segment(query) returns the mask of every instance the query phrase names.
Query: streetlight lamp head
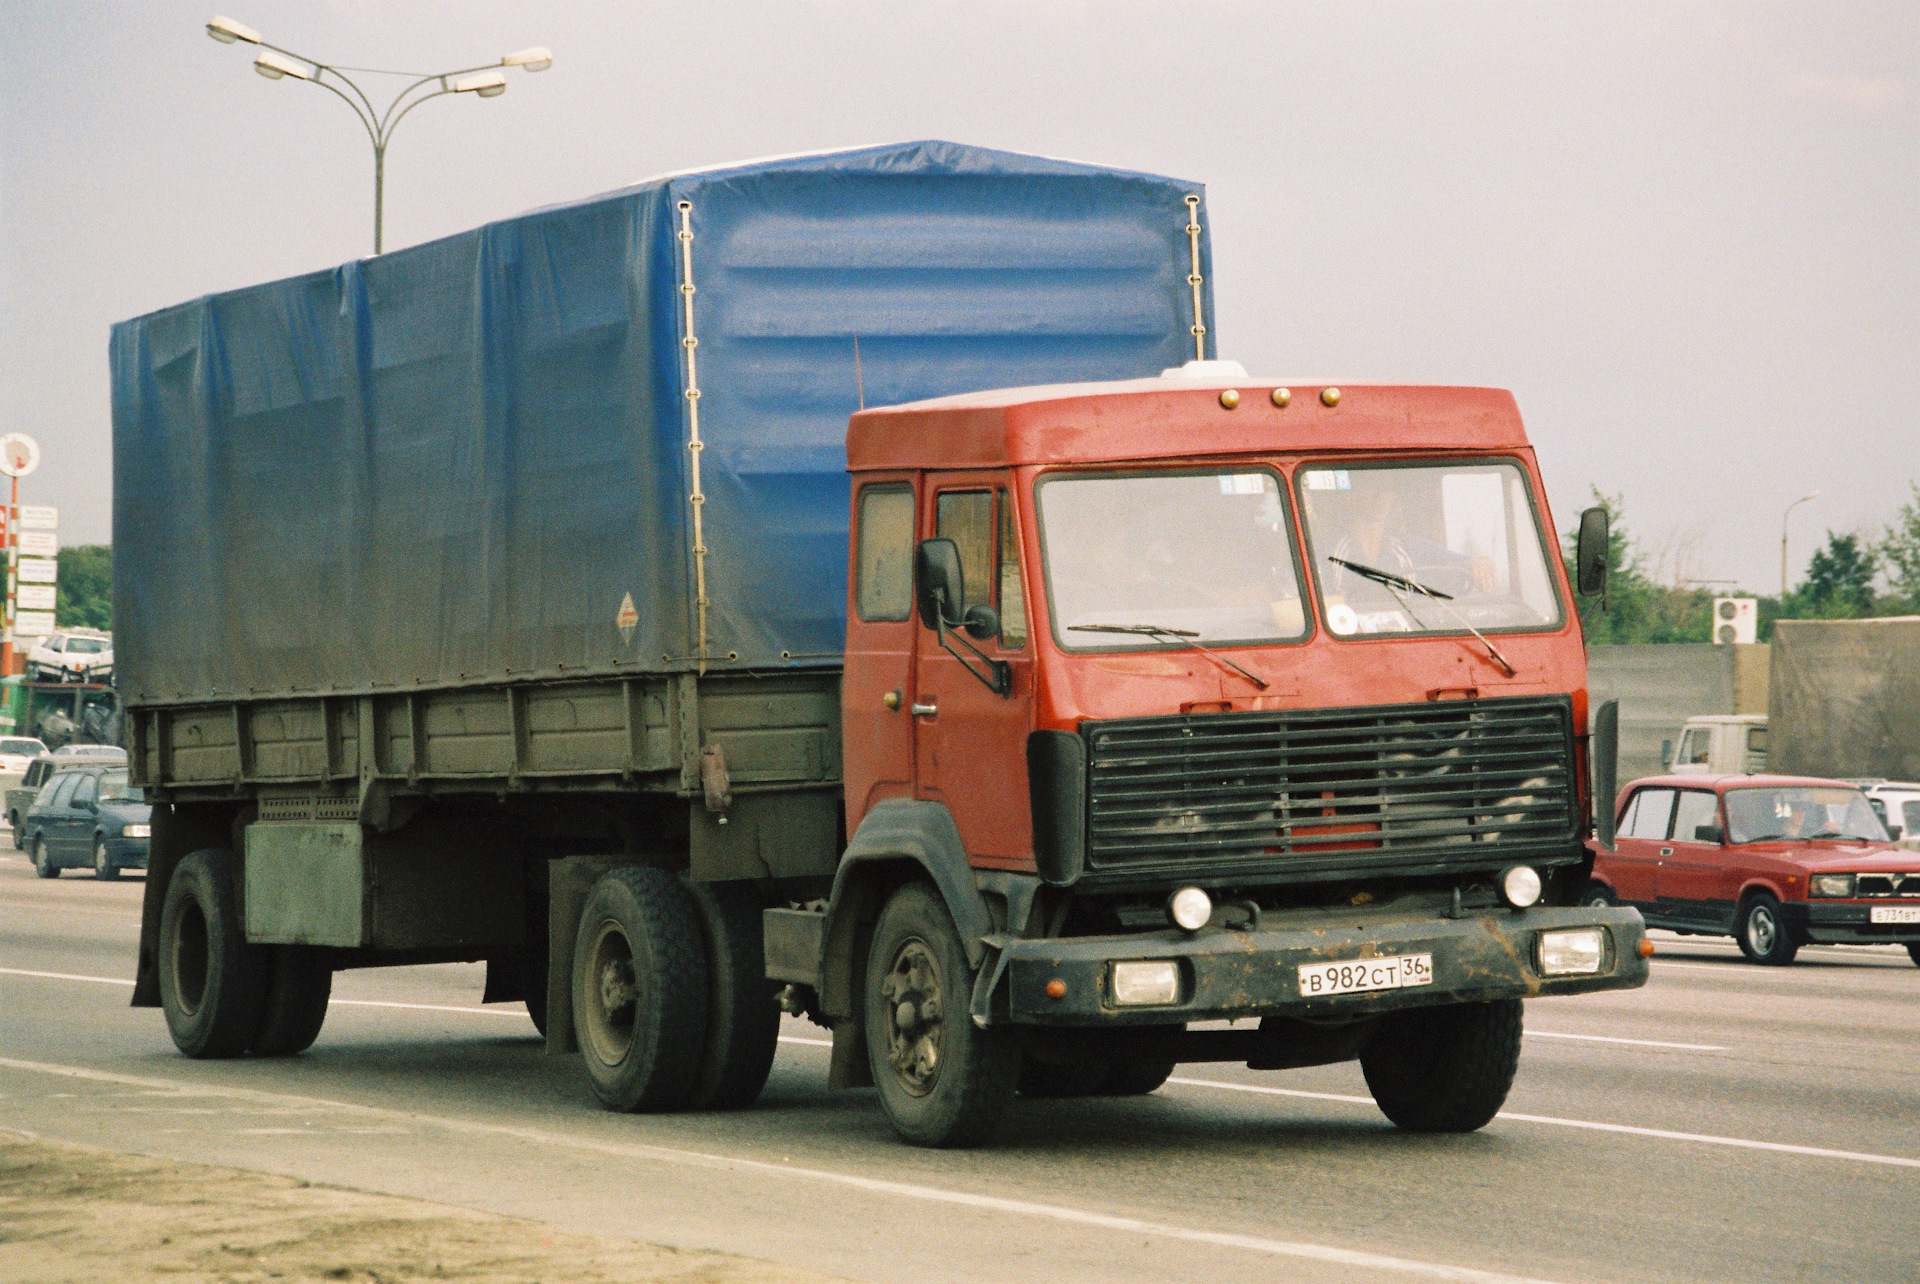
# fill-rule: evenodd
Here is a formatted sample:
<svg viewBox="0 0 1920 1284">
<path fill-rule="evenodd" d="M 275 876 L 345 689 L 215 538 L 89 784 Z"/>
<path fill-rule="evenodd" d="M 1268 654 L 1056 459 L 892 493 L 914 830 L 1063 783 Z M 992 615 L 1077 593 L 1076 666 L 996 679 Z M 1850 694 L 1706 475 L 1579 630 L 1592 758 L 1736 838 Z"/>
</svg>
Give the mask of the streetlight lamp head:
<svg viewBox="0 0 1920 1284">
<path fill-rule="evenodd" d="M 313 73 L 307 65 L 264 48 L 255 58 L 254 65 L 256 72 L 268 79 L 277 80 L 289 75 L 301 80 L 313 80 Z"/>
<path fill-rule="evenodd" d="M 257 45 L 263 43 L 263 38 L 259 32 L 224 15 L 214 15 L 206 25 L 207 34 L 212 38 L 222 43 L 230 44 L 240 41 Z"/>
<path fill-rule="evenodd" d="M 552 64 L 552 55 L 547 47 L 535 46 L 509 54 L 500 61 L 503 66 L 519 66 L 530 72 L 536 72 L 548 69 Z"/>
<path fill-rule="evenodd" d="M 505 92 L 507 86 L 504 74 L 496 70 L 464 78 L 453 83 L 452 90 L 456 93 L 473 93 L 482 98 L 495 97 Z"/>
</svg>

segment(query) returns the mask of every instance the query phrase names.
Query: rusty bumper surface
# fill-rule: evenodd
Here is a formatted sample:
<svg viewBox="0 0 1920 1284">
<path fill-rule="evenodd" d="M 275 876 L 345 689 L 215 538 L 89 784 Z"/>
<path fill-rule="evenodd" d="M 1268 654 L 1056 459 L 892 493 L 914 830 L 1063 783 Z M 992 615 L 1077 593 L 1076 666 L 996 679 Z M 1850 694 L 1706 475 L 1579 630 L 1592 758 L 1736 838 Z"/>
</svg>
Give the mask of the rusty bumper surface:
<svg viewBox="0 0 1920 1284">
<path fill-rule="evenodd" d="M 1277 925 L 1250 932 L 1211 928 L 1190 936 L 1176 929 L 1136 935 L 1012 941 L 1006 947 L 1007 1016 L 1013 1023 L 1067 1026 L 1120 1026 L 1266 1016 L 1344 1018 L 1419 1006 L 1639 987 L 1647 982 L 1650 967 L 1638 949 L 1646 931 L 1640 913 L 1632 908 L 1577 907 L 1479 911 L 1468 917 Z M 1320 997 L 1303 996 L 1298 978 L 1300 965 L 1420 954 L 1432 955 L 1432 981 L 1422 985 Z M 1116 1006 L 1110 980 L 1113 963 L 1173 959 L 1181 971 L 1180 997 L 1173 1005 Z M 1540 971 L 1537 946 L 1542 931 L 1599 926 L 1606 938 L 1598 973 L 1548 977 Z"/>
</svg>

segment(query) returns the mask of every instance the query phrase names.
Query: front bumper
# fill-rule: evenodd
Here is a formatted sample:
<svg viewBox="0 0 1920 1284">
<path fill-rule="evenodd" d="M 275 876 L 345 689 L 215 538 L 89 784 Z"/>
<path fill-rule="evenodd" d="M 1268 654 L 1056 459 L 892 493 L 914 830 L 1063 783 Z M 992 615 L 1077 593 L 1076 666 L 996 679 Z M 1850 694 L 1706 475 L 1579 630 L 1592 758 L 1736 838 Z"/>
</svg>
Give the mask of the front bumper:
<svg viewBox="0 0 1920 1284">
<path fill-rule="evenodd" d="M 1349 1018 L 1405 1008 L 1640 987 L 1649 979 L 1649 965 L 1638 949 L 1646 931 L 1639 911 L 1629 908 L 1536 908 L 1525 910 L 1483 910 L 1458 919 L 1347 916 L 1281 924 L 1251 932 L 1212 928 L 1191 935 L 1175 930 L 1120 936 L 1017 940 L 1006 943 L 1007 1019 L 1016 1024 L 1111 1027 L 1254 1017 Z M 1431 954 L 1434 980 L 1421 986 L 1321 997 L 1303 997 L 1297 980 L 1300 964 Z M 1176 959 L 1182 972 L 1181 999 L 1170 1005 L 1118 1007 L 1112 1003 L 1108 978 L 1114 962 Z M 1538 971 L 1535 945 L 1543 929 L 1603 927 L 1606 943 L 1598 974 L 1546 977 Z M 1064 996 L 1051 998 L 1046 989 L 1054 979 L 1064 982 Z"/>
<path fill-rule="evenodd" d="M 121 837 L 103 839 L 109 865 L 115 868 L 126 869 L 146 869 L 148 864 L 150 839 L 130 839 Z"/>
<path fill-rule="evenodd" d="M 1913 898 L 1893 898 L 1836 902 L 1783 902 L 1780 908 L 1783 922 L 1810 944 L 1910 944 L 1920 941 L 1920 923 L 1894 924 L 1875 924 L 1870 921 L 1872 909 L 1879 906 L 1917 907 Z"/>
</svg>

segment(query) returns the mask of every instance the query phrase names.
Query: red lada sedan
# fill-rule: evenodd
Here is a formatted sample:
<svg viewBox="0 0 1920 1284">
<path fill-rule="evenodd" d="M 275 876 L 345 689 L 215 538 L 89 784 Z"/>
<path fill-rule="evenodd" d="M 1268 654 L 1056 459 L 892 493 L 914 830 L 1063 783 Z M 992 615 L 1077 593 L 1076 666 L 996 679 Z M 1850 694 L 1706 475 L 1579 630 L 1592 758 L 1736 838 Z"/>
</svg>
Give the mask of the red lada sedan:
<svg viewBox="0 0 1920 1284">
<path fill-rule="evenodd" d="M 1861 790 L 1839 781 L 1796 776 L 1654 777 L 1631 782 L 1619 794 L 1616 853 L 1597 852 L 1589 903 L 1627 904 L 1640 909 L 1648 925 L 1690 934 L 1732 935 L 1748 958 L 1763 964 L 1787 965 L 1805 943 L 1902 944 L 1920 965 L 1920 854 L 1896 848 Z"/>
</svg>

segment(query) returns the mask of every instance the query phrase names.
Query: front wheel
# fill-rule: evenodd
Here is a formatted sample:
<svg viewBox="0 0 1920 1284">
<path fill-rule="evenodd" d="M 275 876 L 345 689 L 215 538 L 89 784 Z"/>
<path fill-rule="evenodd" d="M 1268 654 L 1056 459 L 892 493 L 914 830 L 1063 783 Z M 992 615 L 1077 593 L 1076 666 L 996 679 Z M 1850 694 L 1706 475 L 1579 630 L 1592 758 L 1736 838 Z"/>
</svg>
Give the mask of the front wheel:
<svg viewBox="0 0 1920 1284">
<path fill-rule="evenodd" d="M 96 838 L 93 846 L 92 865 L 94 876 L 97 880 L 108 881 L 118 880 L 121 870 L 113 864 L 103 839 Z"/>
<path fill-rule="evenodd" d="M 1386 1014 L 1359 1055 L 1364 1078 L 1377 1105 L 1394 1124 L 1407 1131 L 1465 1133 L 1481 1128 L 1495 1117 L 1508 1095 L 1519 1061 L 1522 1027 L 1522 1006 L 1519 998 L 1416 1009 Z"/>
<path fill-rule="evenodd" d="M 44 879 L 57 878 L 61 871 L 53 862 L 44 837 L 42 836 L 33 842 L 31 861 L 38 877 Z"/>
<path fill-rule="evenodd" d="M 1784 966 L 1793 962 L 1799 946 L 1781 916 L 1779 902 L 1768 893 L 1758 893 L 1746 902 L 1736 926 L 1736 938 L 1743 953 L 1749 960 L 1763 965 Z"/>
<path fill-rule="evenodd" d="M 1001 1029 L 977 1027 L 968 1013 L 973 977 L 959 935 L 939 894 L 927 884 L 914 881 L 897 890 L 881 914 L 871 942 L 866 982 L 865 1025 L 870 1067 L 883 1107 L 897 1133 L 909 1143 L 936 1148 L 979 1145 L 993 1137 L 1020 1081 L 1020 1052 Z"/>
</svg>

